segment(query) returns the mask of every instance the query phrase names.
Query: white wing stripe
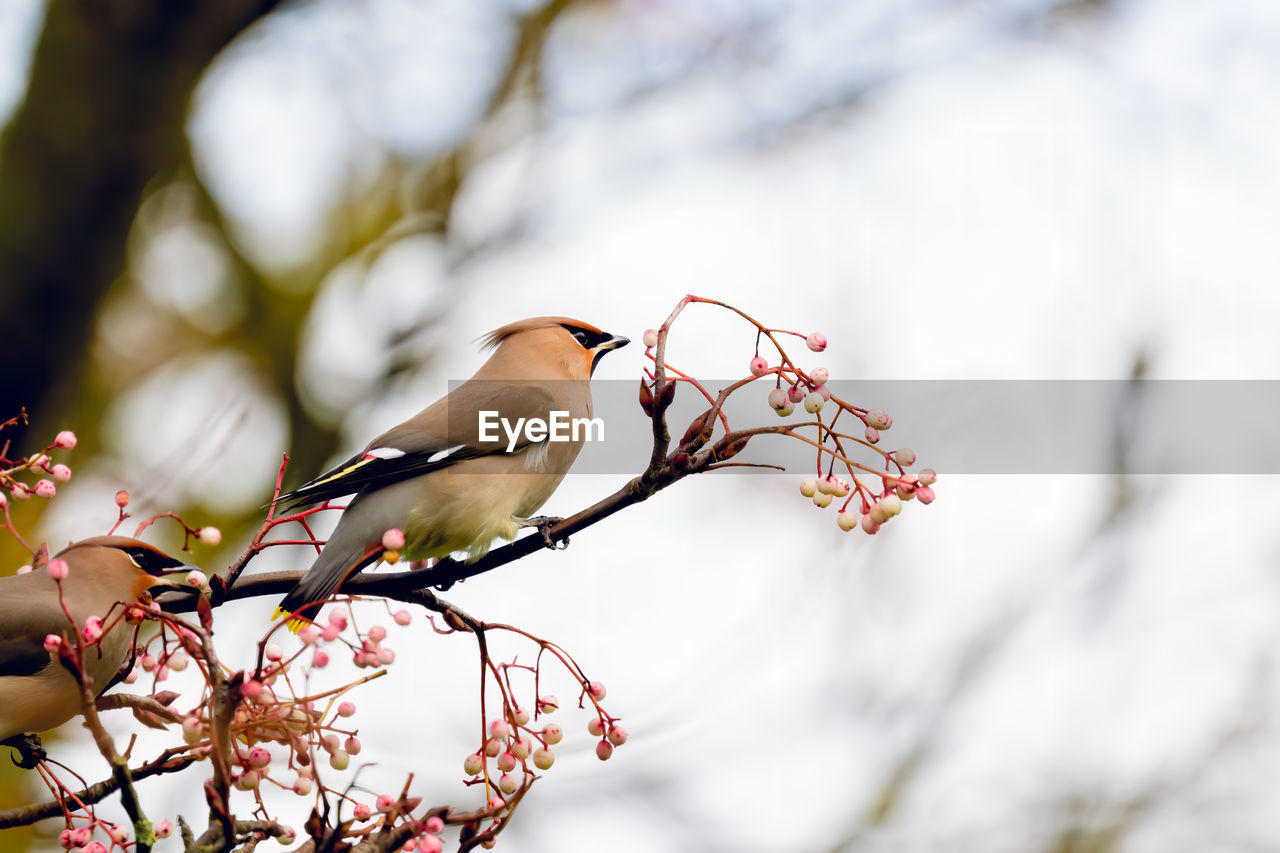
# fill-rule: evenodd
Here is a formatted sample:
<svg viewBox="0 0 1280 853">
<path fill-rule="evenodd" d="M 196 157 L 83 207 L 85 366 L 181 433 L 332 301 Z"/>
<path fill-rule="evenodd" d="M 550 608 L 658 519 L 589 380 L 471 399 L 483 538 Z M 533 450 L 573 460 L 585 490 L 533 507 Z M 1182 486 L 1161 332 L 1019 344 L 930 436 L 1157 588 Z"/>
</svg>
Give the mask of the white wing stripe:
<svg viewBox="0 0 1280 853">
<path fill-rule="evenodd" d="M 434 463 L 442 460 L 466 446 L 464 445 L 459 445 L 439 451 L 438 451 L 430 456 L 427 460 L 428 464 Z"/>
</svg>

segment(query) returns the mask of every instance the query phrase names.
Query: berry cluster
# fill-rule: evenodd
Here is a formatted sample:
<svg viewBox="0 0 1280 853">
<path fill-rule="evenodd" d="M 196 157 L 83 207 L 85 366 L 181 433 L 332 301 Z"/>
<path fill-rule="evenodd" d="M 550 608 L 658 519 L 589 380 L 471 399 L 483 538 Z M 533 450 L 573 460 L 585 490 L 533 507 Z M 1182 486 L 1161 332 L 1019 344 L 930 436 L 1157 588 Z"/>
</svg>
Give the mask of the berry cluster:
<svg viewBox="0 0 1280 853">
<path fill-rule="evenodd" d="M 660 402 L 671 403 L 677 382 L 690 384 L 713 405 L 691 424 L 673 460 L 686 470 L 693 466 L 688 457 L 712 439 L 717 420 L 726 432 L 700 470 L 711 470 L 728 465 L 779 467 L 745 462 L 725 463 L 755 435 L 777 433 L 812 445 L 816 453 L 816 473 L 801 484 L 801 494 L 821 509 L 841 499 L 836 521 L 844 532 L 857 528 L 874 535 L 884 523 L 901 512 L 904 502 L 932 503 L 937 474 L 927 467 L 914 474 L 907 470 L 916 463 L 916 454 L 906 447 L 887 452 L 878 446 L 884 433 L 893 426 L 893 418 L 881 408 L 863 408 L 840 399 L 829 386 L 831 370 L 820 366 L 805 371 L 791 358 L 781 341 L 791 337 L 800 338 L 811 352 L 825 352 L 829 339 L 821 332 L 804 333 L 768 327 L 733 306 L 714 300 L 687 295 L 660 329 L 647 329 L 643 336 L 647 354 L 657 367 L 641 385 L 641 403 L 650 417 L 661 417 Z M 755 328 L 755 350 L 747 365 L 748 375 L 714 396 L 696 379 L 665 361 L 665 341 L 673 322 L 685 306 L 697 303 L 720 306 L 742 317 Z M 778 426 L 731 431 L 723 407 L 728 396 L 752 383 L 772 376 L 774 383 L 766 398 L 769 406 L 780 418 L 789 419 L 801 408 L 814 418 Z M 851 457 L 858 447 L 874 454 L 877 468 Z M 760 351 L 766 341 L 778 355 L 774 365 Z M 841 424 L 841 418 L 856 422 L 856 433 Z"/>
<path fill-rule="evenodd" d="M 73 431 L 65 430 L 58 433 L 53 442 L 42 450 L 20 459 L 10 460 L 0 454 L 0 506 L 5 512 L 6 523 L 8 523 L 8 505 L 10 498 L 18 500 L 28 500 L 33 496 L 51 500 L 57 493 L 57 483 L 70 481 L 73 472 L 66 464 L 54 463 L 51 454 L 57 450 L 75 448 L 78 439 Z M 13 418 L 1 424 L 0 428 L 17 424 L 20 418 Z M 34 483 L 29 481 L 38 477 Z"/>
</svg>

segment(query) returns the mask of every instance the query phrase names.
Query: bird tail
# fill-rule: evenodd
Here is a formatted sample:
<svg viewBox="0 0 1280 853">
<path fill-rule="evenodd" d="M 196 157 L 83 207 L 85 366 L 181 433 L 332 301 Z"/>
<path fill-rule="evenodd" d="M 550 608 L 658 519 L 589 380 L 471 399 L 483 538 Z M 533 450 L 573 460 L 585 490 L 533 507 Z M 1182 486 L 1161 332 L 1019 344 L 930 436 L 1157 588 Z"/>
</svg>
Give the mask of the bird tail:
<svg viewBox="0 0 1280 853">
<path fill-rule="evenodd" d="M 323 605 L 342 585 L 348 578 L 376 560 L 383 551 L 380 547 L 371 553 L 367 551 L 355 553 L 341 552 L 335 548 L 326 548 L 310 569 L 279 604 L 272 617 L 273 621 L 287 615 L 286 625 L 291 632 L 297 634 L 305 625 L 313 623 L 313 617 Z"/>
</svg>

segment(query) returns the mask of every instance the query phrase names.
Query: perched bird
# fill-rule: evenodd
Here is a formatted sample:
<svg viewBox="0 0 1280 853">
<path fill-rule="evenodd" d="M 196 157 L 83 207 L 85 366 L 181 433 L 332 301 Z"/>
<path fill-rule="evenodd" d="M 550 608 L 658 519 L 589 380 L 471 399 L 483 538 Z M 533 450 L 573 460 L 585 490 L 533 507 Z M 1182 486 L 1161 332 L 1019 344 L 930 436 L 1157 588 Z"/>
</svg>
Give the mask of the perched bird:
<svg viewBox="0 0 1280 853">
<path fill-rule="evenodd" d="M 485 554 L 495 538 L 513 539 L 521 528 L 540 524 L 530 517 L 553 493 L 583 446 L 586 430 L 560 440 L 521 433 L 513 437 L 505 428 L 483 429 L 500 417 L 513 426 L 520 418 L 550 421 L 555 411 L 563 421 L 591 417 L 590 377 L 603 354 L 630 343 L 627 338 L 606 333 L 586 323 L 563 317 L 538 317 L 512 323 L 485 335 L 482 343 L 496 349 L 470 380 L 405 422 L 376 437 L 360 454 L 279 499 L 294 508 L 356 493 L 312 567 L 283 600 L 275 615 L 292 614 L 289 625 L 296 631 L 347 578 L 379 558 L 383 533 L 394 528 L 404 531 L 403 556 L 413 561 L 465 551 L 471 561 Z"/>
<path fill-rule="evenodd" d="M 179 586 L 159 576 L 191 567 L 139 540 L 118 536 L 101 536 L 74 542 L 55 556 L 67 564 L 67 577 L 61 582 L 62 602 L 54 579 L 44 570 L 0 578 L 0 740 L 55 728 L 80 712 L 80 689 L 74 677 L 44 647 L 46 635 L 69 635 L 83 627 L 90 616 L 105 619 L 115 604 L 135 602 L 144 591 L 156 585 Z M 86 648 L 85 669 L 99 693 L 110 687 L 132 650 L 133 627 L 119 623 L 102 635 L 99 646 Z M 63 609 L 63 603 L 75 622 L 74 628 Z"/>
</svg>

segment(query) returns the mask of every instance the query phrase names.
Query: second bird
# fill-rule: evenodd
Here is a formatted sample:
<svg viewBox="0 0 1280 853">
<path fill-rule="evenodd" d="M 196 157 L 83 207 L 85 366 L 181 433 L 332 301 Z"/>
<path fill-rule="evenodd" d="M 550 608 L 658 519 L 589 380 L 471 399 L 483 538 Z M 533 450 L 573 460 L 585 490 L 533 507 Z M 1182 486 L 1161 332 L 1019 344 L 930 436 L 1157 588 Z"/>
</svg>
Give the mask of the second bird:
<svg viewBox="0 0 1280 853">
<path fill-rule="evenodd" d="M 563 419 L 591 418 L 590 377 L 603 354 L 626 345 L 629 340 L 567 317 L 538 317 L 511 323 L 484 336 L 484 344 L 496 349 L 472 378 L 418 414 L 374 439 L 361 453 L 305 485 L 278 498 L 282 505 L 295 508 L 356 493 L 311 569 L 284 598 L 277 613 L 292 613 L 295 628 L 308 618 L 351 576 L 379 558 L 382 534 L 395 527 L 405 532 L 404 557 L 415 561 L 465 551 L 471 560 L 484 555 L 495 538 L 513 539 L 558 486 L 583 446 L 582 434 L 561 441 L 533 440 L 523 434 L 512 440 L 502 427 L 482 431 L 482 411 L 489 421 L 552 420 L 553 412 Z"/>
</svg>

